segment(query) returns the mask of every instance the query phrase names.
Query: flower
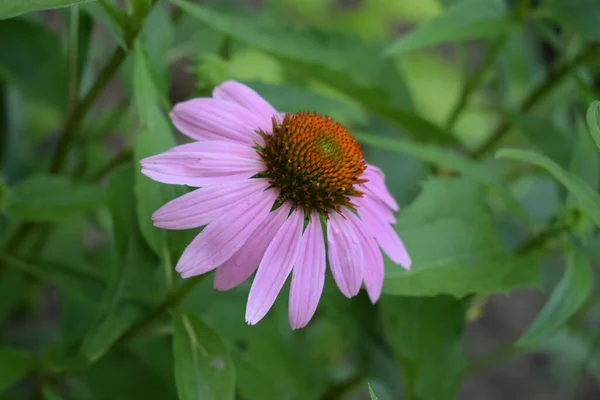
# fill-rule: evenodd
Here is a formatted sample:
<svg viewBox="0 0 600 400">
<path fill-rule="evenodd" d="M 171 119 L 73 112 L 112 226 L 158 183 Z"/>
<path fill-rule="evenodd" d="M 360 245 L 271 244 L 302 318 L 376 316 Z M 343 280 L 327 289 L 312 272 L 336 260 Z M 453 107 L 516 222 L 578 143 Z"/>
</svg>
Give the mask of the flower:
<svg viewBox="0 0 600 400">
<path fill-rule="evenodd" d="M 215 270 L 214 285 L 217 290 L 227 290 L 240 284 L 257 270 L 249 295 L 246 310 L 246 323 L 255 324 L 266 315 L 288 277 L 292 273 L 289 304 L 289 322 L 293 329 L 303 328 L 313 316 L 323 290 L 327 258 L 334 279 L 341 292 L 348 297 L 357 295 L 363 282 L 371 301 L 376 302 L 381 294 L 384 277 L 382 249 L 392 261 L 409 269 L 411 261 L 393 226 L 398 205 L 385 186 L 383 173 L 376 167 L 365 163 L 360 146 L 346 129 L 329 117 L 307 112 L 280 114 L 253 90 L 238 82 L 228 81 L 215 88 L 212 98 L 197 98 L 177 104 L 170 114 L 175 127 L 197 142 L 180 145 L 165 152 L 142 160 L 142 172 L 153 180 L 164 183 L 186 185 L 199 188 L 169 202 L 152 215 L 156 227 L 168 229 L 186 229 L 206 226 L 184 250 L 176 269 L 184 279 Z"/>
</svg>

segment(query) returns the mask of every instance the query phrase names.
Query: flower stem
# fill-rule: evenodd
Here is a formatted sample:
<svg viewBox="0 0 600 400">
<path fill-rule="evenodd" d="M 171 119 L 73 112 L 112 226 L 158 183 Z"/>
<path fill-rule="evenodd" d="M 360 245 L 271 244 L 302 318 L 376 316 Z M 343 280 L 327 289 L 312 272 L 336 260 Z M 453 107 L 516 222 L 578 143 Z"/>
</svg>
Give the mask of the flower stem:
<svg viewBox="0 0 600 400">
<path fill-rule="evenodd" d="M 524 113 L 530 110 L 542 100 L 548 92 L 555 88 L 558 83 L 559 83 L 575 69 L 584 63 L 594 55 L 600 47 L 599 45 L 593 45 L 588 47 L 577 55 L 570 63 L 566 63 L 559 61 L 552 66 L 548 75 L 545 80 L 535 87 L 525 98 L 519 108 L 519 113 Z M 512 126 L 512 121 L 504 117 L 498 126 L 486 141 L 469 156 L 474 159 L 480 158 L 489 152 L 509 131 Z"/>
</svg>

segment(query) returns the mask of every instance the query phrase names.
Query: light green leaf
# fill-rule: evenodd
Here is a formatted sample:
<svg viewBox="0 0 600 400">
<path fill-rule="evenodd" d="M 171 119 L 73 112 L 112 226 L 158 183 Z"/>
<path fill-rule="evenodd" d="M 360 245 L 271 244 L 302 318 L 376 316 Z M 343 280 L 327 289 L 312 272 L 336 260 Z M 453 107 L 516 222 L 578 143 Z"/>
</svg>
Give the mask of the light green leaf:
<svg viewBox="0 0 600 400">
<path fill-rule="evenodd" d="M 67 61 L 62 48 L 60 37 L 41 26 L 22 19 L 14 19 L 15 20 L 0 21 L 0 58 L 0 79 L 15 85 L 21 90 L 33 98 L 41 100 L 48 104 L 61 109 L 66 102 L 67 94 Z M 0 0 L 0 4 L 20 4 L 29 3 L 29 1 L 15 0 Z"/>
<path fill-rule="evenodd" d="M 565 274 L 553 291 L 547 303 L 523 335 L 517 340 L 516 345 L 522 347 L 529 346 L 554 333 L 572 317 L 581 307 L 585 302 L 590 294 L 593 287 L 594 277 L 588 261 L 582 253 L 575 249 L 569 247 L 567 255 L 567 262 Z"/>
<path fill-rule="evenodd" d="M 495 191 L 497 195 L 501 197 L 507 207 L 516 213 L 522 220 L 527 221 L 528 217 L 523 208 L 508 189 L 489 169 L 458 154 L 432 145 L 421 145 L 404 141 L 387 138 L 382 137 L 372 133 L 368 133 L 354 132 L 353 134 L 359 142 L 382 149 L 409 155 L 431 164 L 447 169 L 453 170 Z"/>
<path fill-rule="evenodd" d="M 31 363 L 28 354 L 21 350 L 16 348 L 6 347 L 0 347 L 0 393 L 10 388 L 14 384 L 26 376 L 31 371 Z"/>
<path fill-rule="evenodd" d="M 493 37 L 499 35 L 509 22 L 504 3 L 498 0 L 463 0 L 454 3 L 440 15 L 421 24 L 389 46 L 385 51 L 386 56 L 404 53 L 431 46 L 444 42 L 455 41 L 460 41 Z"/>
<path fill-rule="evenodd" d="M 47 175 L 39 175 L 20 182 L 11 188 L 6 203 L 5 212 L 13 218 L 24 221 L 41 222 L 51 222 L 60 221 L 72 216 L 95 210 L 105 205 L 105 197 L 104 190 L 98 185 L 78 183 L 73 183 L 67 177 Z"/>
<path fill-rule="evenodd" d="M 598 148 L 600 148 L 600 101 L 594 101 L 588 109 L 586 117 L 590 130 L 591 135 Z"/>
<path fill-rule="evenodd" d="M 235 372 L 233 363 L 225 346 L 218 334 L 206 325 L 198 318 L 189 314 L 179 313 L 175 315 L 173 341 L 173 352 L 175 364 L 175 378 L 180 400 L 195 400 L 200 399 L 221 400 L 234 399 L 235 391 Z"/>
<path fill-rule="evenodd" d="M 267 20 L 258 16 L 251 18 L 244 16 L 219 12 L 206 6 L 195 5 L 183 0 L 170 0 L 183 10 L 212 28 L 241 42 L 259 49 L 275 57 L 286 64 L 288 68 L 296 70 L 312 78 L 316 78 L 353 97 L 369 110 L 387 119 L 419 141 L 437 141 L 449 143 L 457 142 L 452 136 L 434 124 L 418 115 L 414 111 L 407 86 L 399 74 L 397 67 L 392 60 L 372 62 L 378 58 L 381 50 L 379 46 L 366 44 L 356 37 L 339 35 L 310 28 L 297 29 L 284 24 L 279 20 Z"/>
<path fill-rule="evenodd" d="M 461 297 L 470 293 L 483 293 L 506 292 L 517 287 L 535 285 L 539 282 L 539 266 L 534 260 L 523 255 L 515 255 L 508 251 L 502 243 L 498 234 L 496 222 L 483 200 L 483 194 L 479 186 L 475 182 L 465 179 L 433 179 L 426 182 L 421 195 L 407 208 L 400 214 L 396 228 L 413 260 L 412 270 L 408 271 L 392 263 L 387 264 L 383 293 L 399 295 L 426 296 L 445 294 Z"/>
<path fill-rule="evenodd" d="M 10 18 L 18 15 L 24 13 L 37 10 L 52 9 L 66 7 L 82 3 L 89 2 L 95 0 L 0 0 L 0 19 Z"/>
<path fill-rule="evenodd" d="M 496 158 L 503 158 L 517 160 L 527 162 L 542 168 L 548 172 L 571 192 L 578 202 L 581 208 L 592 220 L 598 226 L 600 226 L 600 196 L 579 177 L 563 169 L 553 161 L 544 156 L 528 150 L 512 149 L 501 149 L 496 154 Z"/>
<path fill-rule="evenodd" d="M 378 400 L 378 399 L 373 390 L 369 382 L 368 386 L 369 394 L 371 400 Z"/>
<path fill-rule="evenodd" d="M 465 321 L 466 301 L 444 296 L 420 298 L 396 297 L 386 296 L 381 300 L 387 335 L 391 343 L 396 359 L 403 371 L 404 386 L 409 393 L 409 398 L 420 399 L 455 399 L 460 381 L 460 374 L 466 364 L 460 341 Z"/>
</svg>

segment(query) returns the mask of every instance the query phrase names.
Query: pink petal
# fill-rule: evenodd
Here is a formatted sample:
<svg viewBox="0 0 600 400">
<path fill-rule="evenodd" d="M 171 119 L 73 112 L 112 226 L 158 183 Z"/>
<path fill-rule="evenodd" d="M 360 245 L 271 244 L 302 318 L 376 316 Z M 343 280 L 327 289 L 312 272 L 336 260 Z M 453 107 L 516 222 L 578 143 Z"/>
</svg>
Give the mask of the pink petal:
<svg viewBox="0 0 600 400">
<path fill-rule="evenodd" d="M 363 255 L 359 240 L 345 219 L 335 212 L 331 213 L 327 225 L 328 254 L 330 266 L 334 279 L 340 290 L 347 297 L 352 297 L 359 293 L 362 280 L 363 272 Z"/>
<path fill-rule="evenodd" d="M 304 218 L 304 211 L 295 209 L 279 230 L 268 247 L 262 260 L 250 291 L 246 311 L 246 320 L 248 324 L 253 325 L 260 321 L 270 309 L 289 274 L 296 259 L 301 241 Z"/>
<path fill-rule="evenodd" d="M 270 185 L 267 179 L 249 179 L 244 181 L 204 187 L 188 193 L 169 202 L 156 211 L 152 216 L 155 226 L 166 229 L 188 229 L 206 225 L 227 211 L 233 206 L 247 197 L 263 191 Z"/>
<path fill-rule="evenodd" d="M 265 168 L 263 162 L 256 156 L 256 152 L 248 146 L 220 142 L 207 142 L 203 143 L 205 151 L 186 152 L 175 149 L 141 160 L 142 173 L 160 182 L 174 184 L 182 184 L 192 186 L 200 186 L 237 181 L 249 178 Z"/>
<path fill-rule="evenodd" d="M 396 201 L 386 187 L 384 180 L 384 176 L 380 169 L 374 166 L 367 164 L 367 167 L 361 178 L 368 180 L 367 182 L 360 185 L 360 188 L 369 192 L 373 195 L 378 198 L 394 211 L 398 211 L 399 207 Z"/>
<path fill-rule="evenodd" d="M 392 224 L 396 224 L 396 218 L 394 214 L 391 209 L 378 198 L 367 192 L 363 196 L 352 199 L 352 202 L 357 206 L 357 210 L 360 207 L 366 207 L 372 210 L 374 215 L 378 218 L 387 223 Z"/>
<path fill-rule="evenodd" d="M 314 314 L 316 310 L 323 289 L 325 277 L 326 263 L 325 245 L 320 221 L 318 213 L 314 212 L 311 215 L 311 219 L 303 235 L 297 260 L 293 269 L 293 273 L 290 291 L 289 310 L 289 321 L 292 329 L 298 329 L 306 326 Z"/>
<path fill-rule="evenodd" d="M 357 236 L 363 251 L 363 257 L 364 264 L 363 268 L 364 282 L 369 297 L 372 303 L 376 303 L 380 296 L 384 280 L 384 264 L 382 255 L 374 239 L 369 233 L 361 220 L 353 213 L 346 209 L 341 212 L 347 219 L 348 223 L 352 226 L 354 232 Z"/>
<path fill-rule="evenodd" d="M 262 223 L 257 227 L 248 240 L 237 253 L 216 269 L 214 279 L 214 287 L 218 290 L 228 290 L 242 283 L 257 269 L 260 262 L 263 257 L 268 246 L 287 218 L 290 210 L 290 205 L 286 202 L 278 209 L 270 213 Z"/>
<path fill-rule="evenodd" d="M 252 89 L 241 83 L 234 81 L 227 81 L 216 87 L 213 92 L 214 99 L 224 100 L 235 103 L 245 108 L 261 120 L 258 127 L 264 131 L 269 132 L 272 130 L 272 118 L 278 114 L 276 110 L 271 105 Z"/>
<path fill-rule="evenodd" d="M 277 190 L 268 190 L 248 197 L 232 206 L 230 210 L 221 217 L 210 223 L 191 243 L 186 249 L 177 264 L 176 269 L 184 278 L 205 273 L 221 265 L 240 249 L 250 236 L 268 215 L 272 206 L 278 195 Z"/>
<path fill-rule="evenodd" d="M 239 143 L 231 141 L 221 140 L 206 140 L 204 141 L 188 143 L 176 146 L 168 150 L 167 153 L 216 153 L 228 156 L 233 156 L 255 160 L 260 160 L 261 158 L 255 149 L 251 145 Z"/>
<path fill-rule="evenodd" d="M 226 140 L 244 143 L 252 145 L 255 141 L 262 142 L 262 138 L 255 132 L 264 122 L 259 116 L 255 115 L 247 109 L 233 102 L 209 98 L 197 98 L 176 104 L 170 114 L 173 124 L 183 133 L 193 139 L 200 140 Z"/>
<path fill-rule="evenodd" d="M 406 269 L 410 269 L 411 264 L 411 260 L 402 242 L 392 226 L 378 218 L 369 207 L 359 207 L 358 213 L 367 230 L 377 241 L 379 245 L 393 262 L 401 265 Z"/>
</svg>

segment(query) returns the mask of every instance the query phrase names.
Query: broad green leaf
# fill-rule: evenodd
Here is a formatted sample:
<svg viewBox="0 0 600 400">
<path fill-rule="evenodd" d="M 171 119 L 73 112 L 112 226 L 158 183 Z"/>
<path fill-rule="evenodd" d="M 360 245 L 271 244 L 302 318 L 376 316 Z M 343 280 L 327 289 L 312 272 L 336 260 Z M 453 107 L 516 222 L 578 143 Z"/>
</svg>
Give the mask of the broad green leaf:
<svg viewBox="0 0 600 400">
<path fill-rule="evenodd" d="M 588 261 L 582 253 L 575 249 L 569 248 L 567 255 L 567 262 L 565 274 L 553 291 L 547 303 L 523 335 L 517 340 L 516 345 L 523 347 L 529 346 L 539 341 L 555 332 L 571 318 L 581 307 L 585 302 L 590 294 L 593 287 L 594 279 L 593 273 Z"/>
<path fill-rule="evenodd" d="M 519 127 L 527 139 L 543 153 L 555 161 L 564 168 L 568 168 L 572 158 L 574 135 L 570 135 L 560 128 L 547 117 L 540 117 L 528 114 L 508 113 L 515 125 Z"/>
<path fill-rule="evenodd" d="M 142 45 L 139 41 L 135 43 L 134 60 L 134 89 L 138 112 L 141 126 L 136 135 L 134 153 L 136 161 L 165 151 L 176 145 L 169 123 L 159 106 L 159 95 L 151 74 Z M 137 210 L 138 222 L 142 235 L 158 256 L 163 257 L 168 246 L 168 238 L 179 238 L 178 245 L 189 243 L 190 236 L 189 232 L 173 232 L 168 237 L 166 231 L 153 226 L 151 216 L 160 207 L 170 200 L 185 193 L 185 189 L 179 186 L 162 184 L 154 181 L 142 174 L 140 166 L 136 164 L 135 192 L 137 203 Z"/>
<path fill-rule="evenodd" d="M 371 400 L 378 400 L 378 399 L 373 390 L 369 382 L 368 386 L 369 394 Z"/>
<path fill-rule="evenodd" d="M 460 381 L 460 373 L 466 365 L 466 360 L 462 352 L 460 340 L 465 321 L 465 314 L 468 302 L 446 296 L 420 298 L 396 297 L 387 296 L 381 299 L 385 325 L 396 358 L 403 372 L 404 386 L 409 392 L 409 398 L 420 399 L 455 399 Z"/>
<path fill-rule="evenodd" d="M 498 0 L 463 0 L 455 3 L 437 17 L 424 22 L 389 46 L 385 51 L 385 55 L 391 55 L 404 53 L 435 45 L 443 42 L 454 41 L 460 41 L 494 37 L 500 34 L 510 21 L 503 2 Z"/>
<path fill-rule="evenodd" d="M 33 98 L 41 100 L 48 104 L 60 109 L 66 104 L 67 94 L 67 61 L 62 48 L 59 36 L 41 26 L 22 19 L 15 19 L 11 20 L 0 21 L 0 67 L 0 79 L 14 85 Z M 27 4 L 32 2 L 26 1 L 0 0 L 0 4 Z"/>
<path fill-rule="evenodd" d="M 196 317 L 190 314 L 177 313 L 175 317 L 173 339 L 173 352 L 175 364 L 175 378 L 180 400 L 214 399 L 218 400 L 235 399 L 235 374 L 234 365 L 224 344 L 218 334 Z"/>
<path fill-rule="evenodd" d="M 588 125 L 589 125 L 590 133 L 596 145 L 600 148 L 600 101 L 594 101 L 588 109 L 586 117 Z"/>
<path fill-rule="evenodd" d="M 536 261 L 526 256 L 513 254 L 506 249 L 500 239 L 495 219 L 483 200 L 483 194 L 479 186 L 475 182 L 465 179 L 438 179 L 426 181 L 421 195 L 409 207 L 405 208 L 399 216 L 396 228 L 413 260 L 412 270 L 408 271 L 392 263 L 386 264 L 386 275 L 383 289 L 385 293 L 398 295 L 427 296 L 442 294 L 448 294 L 458 297 L 471 293 L 483 293 L 506 292 L 517 287 L 535 285 L 539 282 L 539 267 Z"/>
<path fill-rule="evenodd" d="M 263 51 L 282 61 L 291 69 L 299 71 L 306 75 L 320 80 L 355 98 L 366 108 L 392 122 L 417 140 L 456 143 L 455 139 L 437 126 L 414 112 L 408 89 L 392 60 L 372 62 L 379 59 L 380 47 L 363 43 L 360 39 L 317 30 L 313 28 L 294 28 L 284 24 L 279 20 L 269 20 L 260 17 L 252 18 L 229 13 L 222 13 L 205 6 L 194 5 L 184 0 L 170 0 L 183 10 L 214 29 L 239 41 Z"/>
<path fill-rule="evenodd" d="M 17 220 L 37 222 L 54 222 L 100 208 L 105 204 L 105 196 L 103 188 L 95 184 L 73 183 L 67 177 L 48 175 L 38 175 L 20 182 L 11 188 L 6 202 L 5 211 L 9 216 Z"/>
<path fill-rule="evenodd" d="M 600 226 L 600 196 L 579 177 L 563 169 L 553 161 L 544 156 L 528 150 L 512 149 L 501 149 L 496 154 L 496 158 L 504 158 L 522 161 L 530 163 L 544 169 L 549 173 L 571 192 L 578 202 L 581 208 L 592 220 L 598 226 Z"/>
<path fill-rule="evenodd" d="M 71 6 L 77 4 L 93 1 L 95 0 L 0 0 L 0 19 L 10 18 L 20 14 L 32 11 L 39 10 L 52 9 Z"/>
<path fill-rule="evenodd" d="M 0 347 L 0 393 L 6 390 L 23 378 L 31 371 L 31 362 L 27 353 L 19 349 L 8 347 Z"/>
<path fill-rule="evenodd" d="M 560 25 L 564 26 L 568 31 L 581 35 L 584 39 L 597 42 L 600 41 L 600 31 L 598 28 L 598 22 L 600 19 L 600 2 L 593 0 L 544 0 L 540 11 Z"/>
<path fill-rule="evenodd" d="M 436 146 L 428 145 L 421 145 L 404 141 L 382 137 L 372 133 L 366 133 L 354 132 L 353 134 L 359 142 L 377 147 L 378 148 L 412 156 L 424 161 L 446 169 L 454 170 L 468 178 L 490 188 L 500 196 L 508 208 L 515 212 L 522 219 L 527 221 L 528 217 L 522 207 L 503 183 L 487 168 L 460 155 Z"/>
</svg>

